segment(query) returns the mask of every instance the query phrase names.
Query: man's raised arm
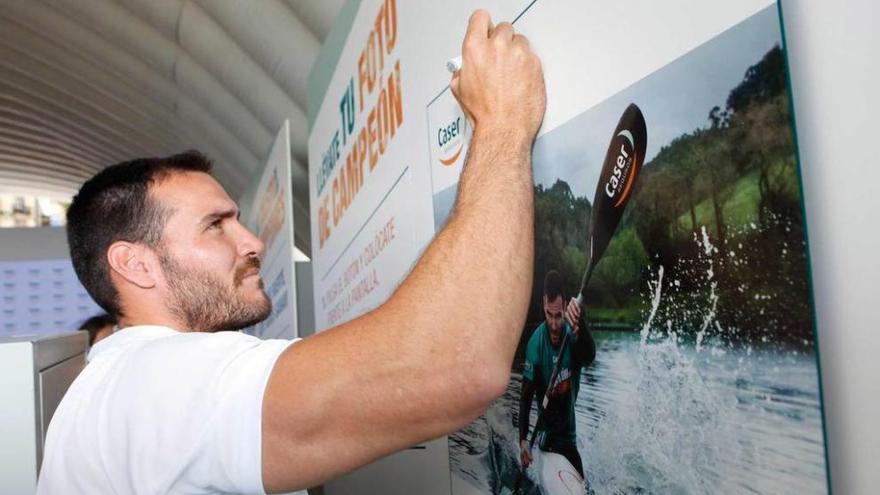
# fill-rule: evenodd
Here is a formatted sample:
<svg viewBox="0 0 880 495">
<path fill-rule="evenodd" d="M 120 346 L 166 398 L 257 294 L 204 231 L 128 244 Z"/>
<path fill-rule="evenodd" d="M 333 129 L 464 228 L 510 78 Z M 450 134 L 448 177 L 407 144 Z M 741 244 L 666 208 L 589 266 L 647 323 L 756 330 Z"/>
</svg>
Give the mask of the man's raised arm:
<svg viewBox="0 0 880 495">
<path fill-rule="evenodd" d="M 455 431 L 474 419 L 505 390 L 514 353 L 524 323 L 532 281 L 533 263 L 533 192 L 530 150 L 545 110 L 545 90 L 540 62 L 530 50 L 527 41 L 506 23 L 493 27 L 487 13 L 478 10 L 472 15 L 462 47 L 463 67 L 454 77 L 450 86 L 475 127 L 453 214 L 410 273 L 386 303 L 375 310 L 345 324 L 306 339 L 286 350 L 276 363 L 265 392 L 262 417 L 262 469 L 264 485 L 269 492 L 311 487 L 397 450 Z"/>
</svg>

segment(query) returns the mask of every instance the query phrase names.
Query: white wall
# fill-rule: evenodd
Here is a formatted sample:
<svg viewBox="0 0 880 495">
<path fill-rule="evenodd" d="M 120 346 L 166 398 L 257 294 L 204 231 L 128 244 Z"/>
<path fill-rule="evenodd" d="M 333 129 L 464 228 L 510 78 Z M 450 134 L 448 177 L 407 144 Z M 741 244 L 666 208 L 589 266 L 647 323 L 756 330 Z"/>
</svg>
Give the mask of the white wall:
<svg viewBox="0 0 880 495">
<path fill-rule="evenodd" d="M 880 471 L 876 454 L 880 440 L 880 357 L 880 333 L 875 322 L 880 303 L 877 287 L 880 280 L 880 221 L 876 218 L 880 207 L 880 155 L 877 144 L 880 127 L 876 119 L 880 106 L 880 40 L 875 25 L 880 16 L 880 4 L 874 0 L 853 0 L 846 2 L 787 0 L 782 3 L 794 99 L 808 223 L 814 293 L 817 315 L 828 446 L 833 492 L 840 494 L 876 494 L 880 485 Z"/>
</svg>

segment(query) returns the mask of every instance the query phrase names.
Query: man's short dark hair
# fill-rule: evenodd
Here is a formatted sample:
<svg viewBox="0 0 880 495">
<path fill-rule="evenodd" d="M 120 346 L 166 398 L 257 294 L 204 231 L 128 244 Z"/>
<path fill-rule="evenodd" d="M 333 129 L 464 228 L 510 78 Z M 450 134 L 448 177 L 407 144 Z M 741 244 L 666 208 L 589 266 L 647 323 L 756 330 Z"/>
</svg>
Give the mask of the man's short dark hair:
<svg viewBox="0 0 880 495">
<path fill-rule="evenodd" d="M 544 280 L 544 289 L 543 293 L 547 300 L 548 301 L 553 301 L 562 296 L 565 301 L 565 296 L 562 278 L 558 271 L 554 270 L 551 270 L 546 273 Z"/>
<path fill-rule="evenodd" d="M 87 331 L 88 333 L 90 346 L 94 344 L 96 338 L 97 332 L 103 328 L 116 325 L 116 320 L 108 314 L 98 314 L 87 319 L 81 324 L 79 330 Z"/>
<path fill-rule="evenodd" d="M 172 210 L 160 204 L 150 196 L 150 188 L 174 172 L 199 172 L 210 173 L 212 165 L 209 159 L 197 151 L 189 151 L 163 158 L 146 158 L 133 160 L 109 166 L 84 183 L 72 202 L 67 213 L 67 233 L 72 262 L 78 278 L 94 301 L 116 319 L 123 314 L 118 299 L 118 292 L 111 282 L 109 265 L 106 256 L 107 250 L 113 242 L 122 241 L 145 244 L 153 248 L 160 242 L 165 223 Z"/>
</svg>

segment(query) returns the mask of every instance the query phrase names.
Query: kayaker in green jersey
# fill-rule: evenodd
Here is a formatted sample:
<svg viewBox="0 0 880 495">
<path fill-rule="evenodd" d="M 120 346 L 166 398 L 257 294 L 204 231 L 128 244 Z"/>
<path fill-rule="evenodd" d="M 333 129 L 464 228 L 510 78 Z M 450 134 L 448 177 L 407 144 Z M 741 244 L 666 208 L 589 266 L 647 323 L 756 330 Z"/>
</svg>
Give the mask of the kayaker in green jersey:
<svg viewBox="0 0 880 495">
<path fill-rule="evenodd" d="M 595 343 L 581 316 L 580 307 L 572 297 L 567 306 L 561 276 L 556 270 L 550 270 L 544 278 L 543 305 L 545 320 L 533 333 L 527 344 L 519 415 L 520 451 L 522 465 L 525 470 L 531 463 L 532 458 L 528 443 L 529 419 L 533 399 L 537 394 L 539 407 L 549 386 L 549 401 L 543 414 L 544 420 L 541 429 L 536 432 L 538 436 L 537 445 L 542 451 L 558 453 L 567 458 L 583 477 L 583 467 L 576 443 L 576 427 L 574 407 L 579 391 L 581 371 L 592 363 L 595 357 Z M 565 331 L 569 333 L 569 341 L 563 354 L 559 372 L 552 387 L 549 382 Z"/>
</svg>

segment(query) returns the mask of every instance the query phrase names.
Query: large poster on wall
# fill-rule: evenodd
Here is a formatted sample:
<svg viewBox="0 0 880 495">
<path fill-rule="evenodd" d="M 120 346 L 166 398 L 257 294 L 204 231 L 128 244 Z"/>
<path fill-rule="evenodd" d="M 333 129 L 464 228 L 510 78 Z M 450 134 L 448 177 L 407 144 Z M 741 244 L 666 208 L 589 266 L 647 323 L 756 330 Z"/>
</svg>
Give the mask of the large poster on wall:
<svg viewBox="0 0 880 495">
<path fill-rule="evenodd" d="M 532 300 L 506 394 L 472 424 L 447 438 L 448 464 L 431 457 L 430 463 L 452 475 L 440 477 L 418 472 L 426 481 L 419 493 L 442 493 L 448 479 L 452 493 L 826 493 L 827 473 L 801 192 L 779 11 L 774 1 L 709 2 L 670 0 L 660 5 L 632 0 L 608 3 L 567 0 L 487 0 L 483 5 L 496 21 L 511 20 L 543 60 L 548 101 L 547 112 L 534 149 L 536 259 Z M 325 77 L 310 80 L 309 178 L 316 327 L 318 331 L 344 323 L 385 302 L 435 233 L 442 229 L 455 201 L 457 181 L 466 160 L 471 129 L 448 88 L 447 60 L 458 55 L 472 1 L 408 2 L 367 0 L 348 2 L 353 16 Z M 586 271 L 590 273 L 583 295 L 583 319 L 574 328 L 562 323 L 560 306 L 578 293 Z M 407 493 L 395 488 L 405 482 L 398 476 L 383 479 L 383 493 Z M 636 111 L 645 124 L 641 139 L 630 124 Z"/>
<path fill-rule="evenodd" d="M 545 126 L 534 148 L 536 255 L 532 300 L 507 392 L 474 423 L 448 438 L 454 493 L 580 494 L 663 493 L 824 493 L 828 491 L 821 403 L 802 200 L 779 11 L 772 1 L 753 9 L 728 13 L 724 30 L 701 32 L 699 11 L 657 12 L 651 23 L 665 25 L 669 33 L 696 41 L 638 79 L 625 80 L 632 53 L 658 41 L 630 19 L 625 30 L 612 33 L 578 2 L 537 0 L 525 8 L 514 25 L 529 37 L 545 64 L 551 129 Z M 438 135 L 430 149 L 435 227 L 442 228 L 454 201 L 468 135 L 449 136 L 462 118 L 446 88 L 427 107 L 429 136 Z M 604 253 L 594 231 L 608 228 L 610 203 L 627 207 Z M 605 86 L 607 95 L 593 100 L 553 90 L 561 85 Z M 582 294 L 582 319 L 570 326 L 563 317 L 566 302 Z M 625 124 L 628 112 L 640 112 L 642 137 Z M 573 64 L 590 66 L 588 80 L 562 68 Z M 605 58 L 584 56 L 596 44 L 612 53 Z M 568 115 L 555 121 L 550 107 L 567 107 Z M 583 294 L 580 290 L 585 270 L 591 275 Z M 617 2 L 621 9 L 635 8 L 637 2 Z M 564 52 L 543 49 L 564 42 Z"/>
</svg>

